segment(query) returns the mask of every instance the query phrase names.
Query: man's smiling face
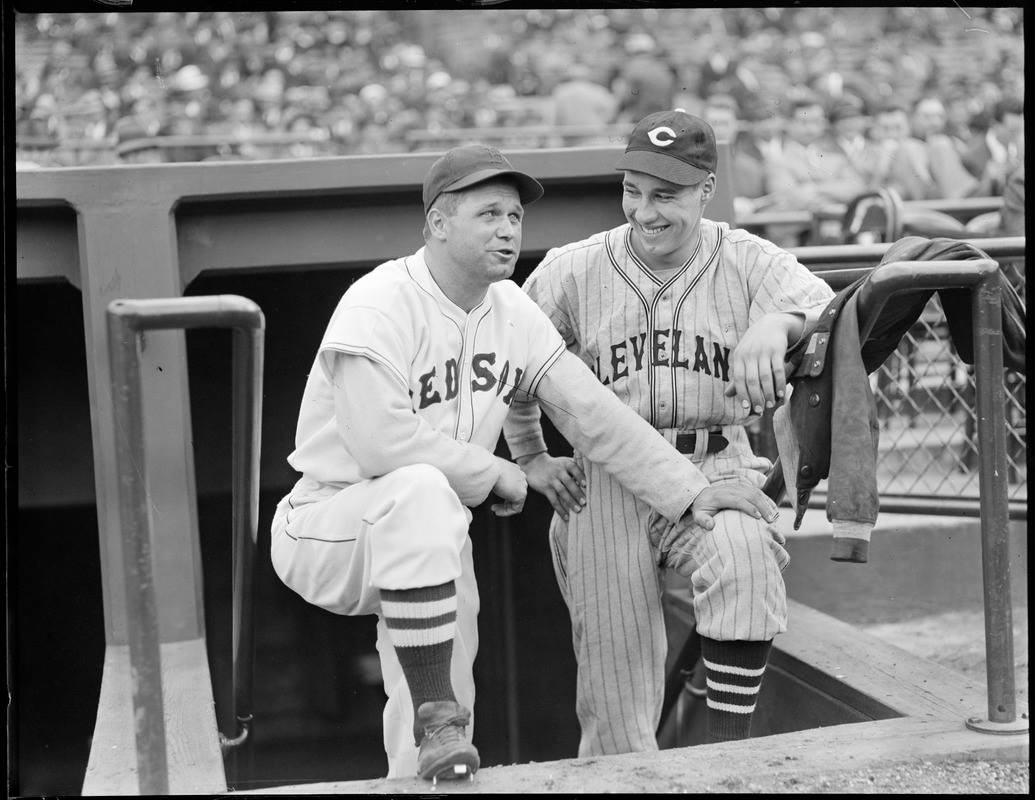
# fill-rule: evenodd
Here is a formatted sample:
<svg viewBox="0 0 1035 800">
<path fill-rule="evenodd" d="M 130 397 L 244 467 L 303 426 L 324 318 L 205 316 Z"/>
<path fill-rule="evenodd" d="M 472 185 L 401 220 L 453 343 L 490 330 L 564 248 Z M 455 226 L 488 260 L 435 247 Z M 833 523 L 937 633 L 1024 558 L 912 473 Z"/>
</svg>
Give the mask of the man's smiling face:
<svg viewBox="0 0 1035 800">
<path fill-rule="evenodd" d="M 644 173 L 626 170 L 624 174 L 622 204 L 624 214 L 632 229 L 634 250 L 648 265 L 663 268 L 679 266 L 688 259 L 697 243 L 698 231 L 704 208 L 713 191 L 715 178 L 711 175 L 693 186 L 681 186 Z"/>
</svg>

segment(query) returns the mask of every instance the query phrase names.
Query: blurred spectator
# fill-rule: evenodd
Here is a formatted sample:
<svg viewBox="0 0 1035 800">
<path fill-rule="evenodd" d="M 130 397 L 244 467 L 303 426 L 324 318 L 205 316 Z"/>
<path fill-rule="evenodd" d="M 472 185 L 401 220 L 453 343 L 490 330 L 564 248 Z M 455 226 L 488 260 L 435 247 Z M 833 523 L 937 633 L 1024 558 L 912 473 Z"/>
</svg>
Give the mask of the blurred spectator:
<svg viewBox="0 0 1035 800">
<path fill-rule="evenodd" d="M 920 99 L 914 107 L 912 118 L 912 131 L 914 136 L 925 144 L 928 168 L 931 180 L 927 193 L 929 197 L 949 199 L 973 195 L 978 189 L 978 182 L 965 168 L 954 142 L 945 132 L 947 115 L 944 105 L 938 97 L 927 96 Z"/>
<path fill-rule="evenodd" d="M 645 33 L 633 33 L 623 42 L 627 57 L 620 62 L 611 81 L 611 89 L 618 101 L 617 121 L 634 123 L 651 113 L 673 108 L 678 77 L 672 64 L 665 58 L 653 37 Z"/>
<path fill-rule="evenodd" d="M 120 162 L 137 164 L 146 163 L 161 163 L 165 161 L 165 155 L 153 136 L 143 124 L 132 118 L 123 118 L 116 126 L 116 154 Z"/>
<path fill-rule="evenodd" d="M 779 158 L 766 158 L 766 172 L 769 190 L 773 196 L 772 208 L 817 210 L 832 203 L 846 203 L 865 190 L 864 178 L 845 154 L 835 147 L 829 133 L 827 117 L 822 103 L 815 97 L 805 96 L 792 101 L 786 139 Z"/>
<path fill-rule="evenodd" d="M 866 175 L 868 189 L 893 188 L 905 200 L 925 199 L 931 196 L 933 184 L 925 143 L 912 136 L 908 111 L 903 103 L 893 100 L 887 102 L 876 111 L 871 129 L 871 138 L 873 145 L 872 167 Z"/>
<path fill-rule="evenodd" d="M 737 102 L 731 95 L 717 94 L 709 97 L 704 106 L 703 117 L 713 128 L 718 142 L 727 142 L 730 148 L 735 217 L 741 219 L 756 211 L 756 202 L 766 194 L 766 183 L 764 158 L 751 132 L 743 128 L 739 119 Z"/>
<path fill-rule="evenodd" d="M 763 163 L 767 160 L 779 160 L 782 156 L 783 145 L 786 139 L 787 117 L 778 109 L 768 110 L 760 109 L 752 124 L 753 139 L 763 158 Z"/>
<path fill-rule="evenodd" d="M 860 173 L 864 174 L 867 155 L 867 135 L 869 124 L 869 119 L 862 99 L 854 95 L 844 94 L 833 102 L 829 113 L 830 135 L 834 147 L 840 150 Z"/>
<path fill-rule="evenodd" d="M 1013 171 L 1007 177 L 1003 193 L 1003 203 L 1000 215 L 1000 223 L 997 233 L 1002 236 L 1025 236 L 1025 200 L 1024 177 L 1025 169 L 1023 163 Z"/>
<path fill-rule="evenodd" d="M 1019 166 L 1023 165 L 1024 151 L 1024 132 L 1023 103 L 1020 99 L 1007 98 L 997 102 L 992 111 L 991 123 L 984 135 L 978 136 L 962 157 L 963 165 L 980 181 L 976 193 L 981 196 L 998 196 L 1002 194 L 1008 174 Z"/>
<path fill-rule="evenodd" d="M 469 10 L 445 14 L 412 10 L 344 9 L 329 11 L 212 11 L 108 13 L 18 13 L 13 16 L 16 137 L 49 136 L 58 146 L 37 149 L 42 166 L 114 161 L 114 123 L 123 116 L 145 120 L 152 133 L 160 124 L 183 133 L 283 132 L 306 123 L 329 133 L 314 149 L 323 155 L 395 151 L 447 144 L 411 134 L 477 126 L 509 128 L 550 123 L 551 93 L 573 62 L 583 62 L 625 107 L 616 121 L 629 122 L 655 110 L 682 106 L 699 114 L 707 96 L 723 92 L 736 98 L 741 122 L 773 118 L 766 105 L 795 87 L 814 87 L 829 97 L 857 93 L 872 108 L 897 95 L 911 108 L 923 93 L 941 98 L 949 114 L 949 134 L 962 149 L 972 141 L 969 123 L 1004 97 L 1023 96 L 1024 61 L 1022 9 L 968 7 L 966 28 L 956 24 L 956 8 L 638 8 Z M 291 157 L 292 147 L 264 148 L 263 157 Z M 524 135 L 533 147 L 548 140 Z M 86 137 L 92 146 L 68 143 Z"/>
<path fill-rule="evenodd" d="M 591 80 L 591 71 L 585 64 L 577 63 L 571 67 L 567 79 L 558 84 L 553 90 L 552 95 L 554 106 L 554 125 L 610 125 L 615 121 L 619 104 L 609 89 Z"/>
</svg>

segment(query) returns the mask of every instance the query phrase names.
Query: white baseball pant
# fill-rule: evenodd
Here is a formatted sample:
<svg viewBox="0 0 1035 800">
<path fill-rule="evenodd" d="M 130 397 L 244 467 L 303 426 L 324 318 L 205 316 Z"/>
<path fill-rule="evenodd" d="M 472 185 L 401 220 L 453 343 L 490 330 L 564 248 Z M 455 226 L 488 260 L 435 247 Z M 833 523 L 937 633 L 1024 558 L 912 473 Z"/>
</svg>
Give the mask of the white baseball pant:
<svg viewBox="0 0 1035 800">
<path fill-rule="evenodd" d="M 302 478 L 278 505 L 272 527 L 271 557 L 275 571 L 285 584 L 309 602 L 331 612 L 346 615 L 377 614 L 377 645 L 387 699 L 383 717 L 384 743 L 389 765 L 388 778 L 413 777 L 417 769 L 417 750 L 413 738 L 413 711 L 410 693 L 380 611 L 380 590 L 417 588 L 455 581 L 458 606 L 451 669 L 452 684 L 458 701 L 473 711 L 475 695 L 473 667 L 478 645 L 477 619 L 479 600 L 468 531 L 472 514 L 460 501 L 440 471 L 428 465 L 414 465 L 337 490 Z M 467 733 L 473 737 L 473 723 Z"/>
</svg>

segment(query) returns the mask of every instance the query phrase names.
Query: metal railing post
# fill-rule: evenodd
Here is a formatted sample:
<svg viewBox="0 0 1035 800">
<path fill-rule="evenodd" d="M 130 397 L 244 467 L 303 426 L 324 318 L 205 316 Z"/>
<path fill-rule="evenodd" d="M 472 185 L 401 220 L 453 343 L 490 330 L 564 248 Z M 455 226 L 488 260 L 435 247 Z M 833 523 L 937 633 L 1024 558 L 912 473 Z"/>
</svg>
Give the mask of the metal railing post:
<svg viewBox="0 0 1035 800">
<path fill-rule="evenodd" d="M 972 290 L 972 311 L 975 363 L 977 430 L 980 444 L 979 461 L 980 514 L 986 660 L 988 720 L 972 717 L 967 720 L 968 728 L 989 733 L 1009 733 L 1028 729 L 1027 721 L 1017 719 L 1014 665 L 1009 547 L 1005 402 L 1000 285 L 1001 273 L 997 270 L 984 276 Z"/>
<path fill-rule="evenodd" d="M 163 712 L 159 632 L 151 557 L 151 530 L 143 451 L 143 415 L 138 354 L 138 335 L 146 330 L 215 327 L 233 327 L 232 427 L 233 431 L 233 566 L 232 633 L 233 714 L 237 727 L 233 738 L 218 734 L 223 755 L 248 740 L 252 720 L 253 634 L 253 570 L 258 528 L 259 484 L 264 329 L 264 315 L 253 301 L 234 295 L 113 301 L 107 309 L 120 486 L 119 498 L 124 546 L 124 563 L 139 784 L 141 794 L 168 794 L 168 769 Z"/>
<path fill-rule="evenodd" d="M 231 747 L 248 740 L 253 723 L 253 659 L 254 647 L 253 570 L 258 528 L 260 448 L 263 360 L 263 327 L 246 328 L 236 327 L 233 332 L 233 411 L 232 422 L 234 449 L 232 466 L 233 528 L 233 599 L 232 664 L 234 687 L 233 710 L 238 729 L 234 738 L 225 742 Z"/>
<path fill-rule="evenodd" d="M 123 547 L 123 567 L 126 591 L 126 608 L 138 784 L 140 795 L 168 794 L 168 769 L 165 736 L 158 618 L 155 597 L 154 572 L 151 557 L 151 527 L 144 462 L 144 440 L 136 317 L 118 300 L 108 307 L 109 346 L 119 488 L 118 494 Z"/>
</svg>

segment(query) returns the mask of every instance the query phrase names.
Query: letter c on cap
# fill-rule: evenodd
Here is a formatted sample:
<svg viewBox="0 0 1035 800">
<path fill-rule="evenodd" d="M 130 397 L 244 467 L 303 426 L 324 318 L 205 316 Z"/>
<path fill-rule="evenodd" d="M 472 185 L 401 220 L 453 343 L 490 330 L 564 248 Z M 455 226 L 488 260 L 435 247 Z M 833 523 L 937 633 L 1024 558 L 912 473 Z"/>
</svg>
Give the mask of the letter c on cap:
<svg viewBox="0 0 1035 800">
<path fill-rule="evenodd" d="M 660 126 L 649 131 L 647 135 L 650 140 L 655 146 L 662 147 L 667 147 L 675 141 L 676 137 L 675 131 L 671 128 L 667 126 Z"/>
</svg>

